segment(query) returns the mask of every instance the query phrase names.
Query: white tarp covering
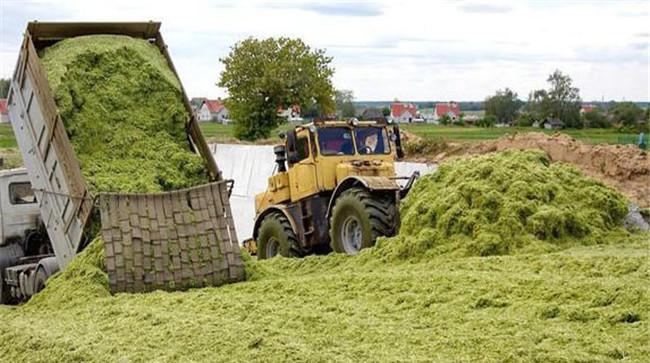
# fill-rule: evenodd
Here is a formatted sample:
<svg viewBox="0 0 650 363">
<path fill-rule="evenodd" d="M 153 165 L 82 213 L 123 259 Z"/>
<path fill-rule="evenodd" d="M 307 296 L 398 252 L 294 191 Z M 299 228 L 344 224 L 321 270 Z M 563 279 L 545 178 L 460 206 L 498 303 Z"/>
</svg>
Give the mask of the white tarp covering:
<svg viewBox="0 0 650 363">
<path fill-rule="evenodd" d="M 237 235 L 240 241 L 252 238 L 255 214 L 254 196 L 266 190 L 268 177 L 272 175 L 276 166 L 273 146 L 265 145 L 219 144 L 211 144 L 210 146 L 216 162 L 222 172 L 225 179 L 231 179 L 235 181 L 233 191 L 230 199 Z M 397 176 L 409 176 L 415 171 L 425 174 L 434 170 L 436 166 L 432 164 L 405 162 L 396 162 L 395 167 Z"/>
</svg>

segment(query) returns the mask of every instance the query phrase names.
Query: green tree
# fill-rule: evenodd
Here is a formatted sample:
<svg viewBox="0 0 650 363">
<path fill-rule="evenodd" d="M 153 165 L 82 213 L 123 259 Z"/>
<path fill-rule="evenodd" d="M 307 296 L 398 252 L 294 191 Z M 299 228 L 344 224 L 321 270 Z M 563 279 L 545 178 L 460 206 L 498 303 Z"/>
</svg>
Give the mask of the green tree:
<svg viewBox="0 0 650 363">
<path fill-rule="evenodd" d="M 0 81 L 0 98 L 7 98 L 10 86 L 10 79 L 1 78 Z"/>
<path fill-rule="evenodd" d="M 492 115 L 486 115 L 485 117 L 477 121 L 476 126 L 478 127 L 482 127 L 487 128 L 494 127 L 497 122 L 496 116 Z"/>
<path fill-rule="evenodd" d="M 439 122 L 442 125 L 449 125 L 452 121 L 452 119 L 448 116 L 450 115 L 445 114 L 440 117 Z"/>
<path fill-rule="evenodd" d="M 643 117 L 643 110 L 634 103 L 632 102 L 620 102 L 615 105 L 611 110 L 611 112 L 614 116 L 614 121 L 621 123 L 625 126 L 630 127 L 637 127 L 639 122 Z"/>
<path fill-rule="evenodd" d="M 383 107 L 381 110 L 384 117 L 386 117 L 390 116 L 391 112 L 390 108 L 388 107 Z"/>
<path fill-rule="evenodd" d="M 341 113 L 342 117 L 346 118 L 355 117 L 356 115 L 356 111 L 354 103 L 354 98 L 353 91 L 349 90 L 335 90 L 335 96 L 336 110 Z"/>
<path fill-rule="evenodd" d="M 573 87 L 571 78 L 557 69 L 547 80 L 551 86 L 548 92 L 552 110 L 550 116 L 558 118 L 564 122 L 566 126 L 576 128 L 581 127 L 580 112 L 582 101 L 579 95 L 579 88 Z"/>
<path fill-rule="evenodd" d="M 485 103 L 485 112 L 486 116 L 494 116 L 498 122 L 509 123 L 513 121 L 519 108 L 520 108 L 521 104 L 517 97 L 517 94 L 508 88 L 504 90 L 497 90 L 495 94 L 486 98 Z"/>
<path fill-rule="evenodd" d="M 582 127 L 580 112 L 582 101 L 579 95 L 579 89 L 573 86 L 571 78 L 557 70 L 548 77 L 547 81 L 550 85 L 549 90 L 537 90 L 530 93 L 529 97 L 527 110 L 535 120 L 542 120 L 548 118 L 557 118 L 563 121 L 567 127 L 576 128 Z"/>
<path fill-rule="evenodd" d="M 518 117 L 516 121 L 516 125 L 522 127 L 528 127 L 532 126 L 535 120 L 532 114 L 528 112 L 523 112 L 518 115 Z"/>
<path fill-rule="evenodd" d="M 593 109 L 593 110 L 586 112 L 582 115 L 583 121 L 585 127 L 594 128 L 607 128 L 611 127 L 611 123 L 603 112 L 598 108 Z"/>
<path fill-rule="evenodd" d="M 279 107 L 285 108 L 297 104 L 306 109 L 315 104 L 320 115 L 330 115 L 335 111 L 334 94 L 331 78 L 334 71 L 330 64 L 332 60 L 322 49 L 313 49 L 301 40 L 281 37 L 262 39 L 249 38 L 234 45 L 227 57 L 219 60 L 226 66 L 221 73 L 218 85 L 227 88 L 229 95 L 225 102 L 231 117 L 235 122 L 235 137 L 246 140 L 254 140 L 268 137 L 273 129 L 285 121 L 277 112 Z"/>
</svg>

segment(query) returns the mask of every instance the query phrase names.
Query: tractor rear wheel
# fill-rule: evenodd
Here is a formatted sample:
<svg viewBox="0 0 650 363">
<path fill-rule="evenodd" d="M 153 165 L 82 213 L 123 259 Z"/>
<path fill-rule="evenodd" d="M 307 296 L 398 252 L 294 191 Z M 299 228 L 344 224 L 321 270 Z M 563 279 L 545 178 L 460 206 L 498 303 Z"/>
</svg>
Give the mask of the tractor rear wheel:
<svg viewBox="0 0 650 363">
<path fill-rule="evenodd" d="M 264 218 L 260 226 L 257 239 L 257 254 L 259 259 L 268 259 L 279 255 L 285 257 L 298 257 L 297 246 L 297 238 L 288 219 L 282 213 L 271 213 Z"/>
<path fill-rule="evenodd" d="M 361 249 L 373 246 L 379 236 L 393 236 L 396 232 L 398 223 L 397 208 L 395 202 L 395 198 L 390 195 L 375 193 L 371 193 L 365 188 L 354 187 L 343 192 L 335 201 L 330 220 L 330 239 L 332 248 L 335 252 L 356 255 Z"/>
</svg>

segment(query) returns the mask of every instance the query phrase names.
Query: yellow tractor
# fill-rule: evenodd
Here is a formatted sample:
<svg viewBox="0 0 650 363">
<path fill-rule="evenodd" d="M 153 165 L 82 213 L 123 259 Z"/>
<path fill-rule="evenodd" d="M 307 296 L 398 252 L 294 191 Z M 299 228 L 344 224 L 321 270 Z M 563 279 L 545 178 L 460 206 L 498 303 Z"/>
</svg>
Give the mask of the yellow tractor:
<svg viewBox="0 0 650 363">
<path fill-rule="evenodd" d="M 325 253 L 332 251 L 353 255 L 363 248 L 373 246 L 378 236 L 394 236 L 399 226 L 398 204 L 408 191 L 419 174 L 415 173 L 409 177 L 396 177 L 394 161 L 403 157 L 398 126 L 381 121 L 353 121 L 317 121 L 297 127 L 279 136 L 284 139 L 284 144 L 275 146 L 276 171 L 268 180 L 268 189 L 255 197 L 256 216 L 253 233 L 254 245 L 249 246 L 249 250 L 256 250 L 259 259 L 267 259 L 279 255 L 287 257 L 297 257 L 312 253 Z M 408 179 L 403 188 L 397 183 L 397 179 Z"/>
</svg>

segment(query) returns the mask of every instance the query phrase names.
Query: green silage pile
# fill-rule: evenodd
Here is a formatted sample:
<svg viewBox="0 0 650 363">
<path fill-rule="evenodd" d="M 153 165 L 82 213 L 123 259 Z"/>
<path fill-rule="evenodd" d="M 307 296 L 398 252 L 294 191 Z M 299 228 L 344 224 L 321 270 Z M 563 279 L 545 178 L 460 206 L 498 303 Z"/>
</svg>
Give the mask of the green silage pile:
<svg viewBox="0 0 650 363">
<path fill-rule="evenodd" d="M 183 104 L 180 84 L 157 47 L 142 39 L 111 35 L 93 35 L 66 39 L 43 50 L 40 55 L 61 116 L 91 192 L 158 192 L 188 187 L 207 182 L 208 178 L 204 162 L 200 156 L 192 152 L 185 130 L 189 116 Z"/>
<path fill-rule="evenodd" d="M 627 202 L 620 193 L 598 181 L 586 177 L 577 169 L 567 164 L 550 162 L 546 154 L 540 151 L 506 151 L 499 153 L 460 159 L 440 166 L 435 173 L 425 176 L 418 181 L 401 207 L 402 224 L 398 237 L 380 240 L 377 253 L 385 257 L 405 258 L 448 254 L 478 256 L 549 252 L 573 246 L 606 243 L 615 236 L 626 236 L 621 224 L 627 212 Z"/>
</svg>

